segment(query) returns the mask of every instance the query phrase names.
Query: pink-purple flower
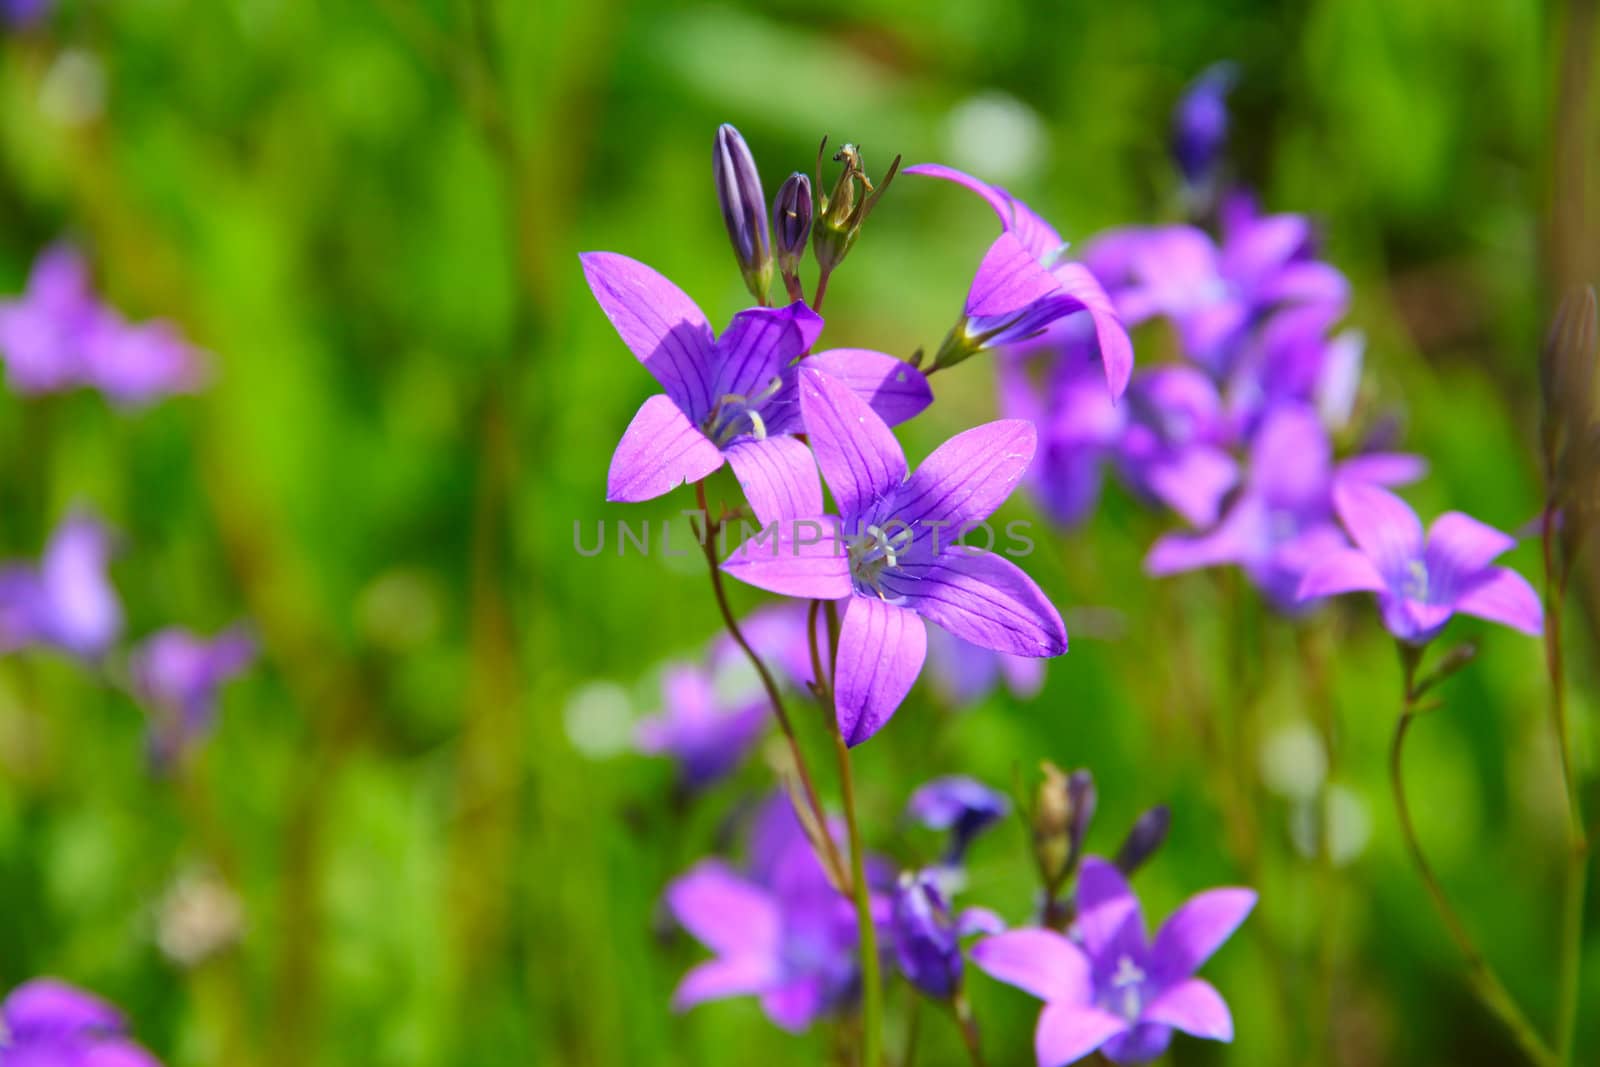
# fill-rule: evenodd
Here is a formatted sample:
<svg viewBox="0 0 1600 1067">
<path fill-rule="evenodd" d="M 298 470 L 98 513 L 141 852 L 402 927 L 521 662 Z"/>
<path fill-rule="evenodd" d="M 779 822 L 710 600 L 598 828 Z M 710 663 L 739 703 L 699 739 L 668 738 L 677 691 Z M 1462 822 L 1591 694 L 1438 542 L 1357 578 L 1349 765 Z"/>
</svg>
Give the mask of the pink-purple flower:
<svg viewBox="0 0 1600 1067">
<path fill-rule="evenodd" d="M 754 691 L 731 701 L 719 695 L 712 672 L 694 663 L 669 663 L 662 680 L 663 709 L 637 723 L 636 742 L 639 750 L 647 754 L 669 756 L 677 763 L 683 784 L 692 790 L 711 786 L 738 767 L 761 734 L 769 714 L 765 695 Z"/>
<path fill-rule="evenodd" d="M 156 1059 L 127 1036 L 127 1024 L 122 1012 L 103 1000 L 56 979 L 34 979 L 15 988 L 0 1006 L 0 1063 L 7 1067 L 160 1067 Z"/>
<path fill-rule="evenodd" d="M 820 511 L 821 495 L 815 464 L 804 444 L 791 435 L 802 430 L 794 379 L 800 357 L 846 382 L 891 423 L 908 419 L 931 403 L 931 393 L 921 372 L 888 354 L 859 349 L 841 349 L 807 355 L 822 329 L 823 320 L 799 301 L 781 309 L 759 307 L 740 312 L 718 339 L 703 314 L 688 296 L 655 270 L 617 253 L 595 252 L 580 256 L 592 292 L 625 343 L 666 392 L 645 400 L 615 451 L 608 477 L 607 500 L 632 502 L 651 499 L 730 464 L 760 522 Z"/>
<path fill-rule="evenodd" d="M 772 528 L 765 538 L 748 541 L 723 564 L 728 574 L 781 595 L 844 601 L 833 688 L 839 725 L 846 740 L 855 746 L 876 733 L 896 710 L 919 675 L 926 655 L 925 619 L 976 645 L 1015 656 L 1048 657 L 1064 653 L 1068 640 L 1058 612 L 1032 580 L 1008 559 L 954 543 L 960 532 L 986 520 L 1011 493 L 1033 456 L 1037 436 L 1031 423 L 1007 419 L 975 427 L 945 442 L 912 474 L 899 444 L 882 419 L 845 385 L 819 370 L 800 370 L 800 403 L 811 444 L 839 511 L 838 516 L 801 512 Z"/>
<path fill-rule="evenodd" d="M 1219 992 L 1194 973 L 1226 941 L 1254 907 L 1257 894 L 1244 888 L 1211 889 L 1190 899 L 1148 940 L 1139 902 L 1116 867 L 1094 856 L 1084 859 L 1076 893 L 1077 915 L 1071 937 L 1046 929 L 1014 930 L 981 940 L 970 950 L 973 963 L 993 978 L 1019 988 L 1045 1002 L 1034 1036 L 1038 1067 L 1062 1067 L 1098 1051 L 1114 1063 L 1144 1063 L 1165 1053 L 1175 1030 L 1211 1040 L 1230 1041 L 1233 1035 L 1232 1015 Z"/>
<path fill-rule="evenodd" d="M 108 652 L 122 632 L 123 610 L 107 571 L 114 547 L 110 531 L 91 515 L 80 513 L 67 517 L 53 533 L 37 563 L 15 562 L 0 566 L 0 653 L 34 647 L 53 648 L 84 660 L 97 661 Z"/>
<path fill-rule="evenodd" d="M 250 666 L 256 655 L 256 641 L 244 627 L 238 625 L 209 639 L 176 626 L 156 632 L 132 650 L 129 656 L 129 673 L 132 691 L 149 716 L 149 743 L 152 761 L 161 768 L 171 765 L 187 748 L 205 736 L 214 725 L 219 689 Z"/>
<path fill-rule="evenodd" d="M 1519 573 L 1491 562 L 1515 545 L 1515 538 L 1458 511 L 1440 515 L 1425 534 L 1416 513 L 1401 499 L 1373 485 L 1342 478 L 1332 490 L 1336 512 L 1355 545 L 1327 552 L 1305 573 L 1298 590 L 1301 599 L 1360 591 L 1375 592 L 1385 627 L 1400 641 L 1421 646 L 1436 636 L 1455 613 L 1477 616 L 1533 636 L 1542 633 L 1543 617 L 1539 595 Z"/>
<path fill-rule="evenodd" d="M 939 178 L 959 184 L 980 196 L 998 214 L 1004 230 L 985 254 L 967 295 L 963 320 L 946 343 L 935 366 L 950 365 L 979 351 L 1011 345 L 1040 335 L 1060 321 L 1079 312 L 1087 312 L 1096 338 L 1099 357 L 1112 398 L 1120 397 L 1132 371 L 1134 355 L 1126 330 L 1101 284 L 1085 266 L 1065 258 L 1066 245 L 1059 233 L 1030 207 L 1001 188 L 939 163 L 906 167 L 906 173 Z"/>
</svg>

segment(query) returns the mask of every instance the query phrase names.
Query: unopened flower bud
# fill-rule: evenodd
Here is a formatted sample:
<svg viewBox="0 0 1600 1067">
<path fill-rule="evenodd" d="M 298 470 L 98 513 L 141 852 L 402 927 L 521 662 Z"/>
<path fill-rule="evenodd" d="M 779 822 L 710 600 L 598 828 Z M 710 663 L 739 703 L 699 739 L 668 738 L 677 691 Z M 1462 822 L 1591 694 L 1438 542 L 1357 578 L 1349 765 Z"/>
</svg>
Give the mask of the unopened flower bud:
<svg viewBox="0 0 1600 1067">
<path fill-rule="evenodd" d="M 905 872 L 901 877 L 893 898 L 891 925 L 892 947 L 900 970 L 910 982 L 927 995 L 939 999 L 950 998 L 961 983 L 962 959 L 956 923 L 946 899 L 929 872 Z"/>
<path fill-rule="evenodd" d="M 765 304 L 772 274 L 772 261 L 766 201 L 756 166 L 747 144 L 737 130 L 730 124 L 722 124 L 715 138 L 713 159 L 716 188 L 725 223 L 744 279 L 759 303 Z"/>
<path fill-rule="evenodd" d="M 1049 886 L 1059 885 L 1070 876 L 1082 851 L 1082 844 L 1095 807 L 1096 797 L 1092 776 L 1087 770 L 1079 770 L 1069 776 L 1047 761 L 1041 768 L 1045 778 L 1038 788 L 1033 816 L 1033 833 L 1036 858 Z"/>
<path fill-rule="evenodd" d="M 1126 876 L 1130 876 L 1159 849 L 1166 839 L 1170 827 L 1171 817 L 1170 809 L 1164 805 L 1159 805 L 1147 811 L 1138 818 L 1117 852 L 1113 863 Z"/>
<path fill-rule="evenodd" d="M 864 221 L 893 179 L 899 167 L 901 157 L 896 156 L 882 180 L 875 187 L 865 173 L 860 153 L 856 145 L 846 144 L 831 158 L 844 166 L 830 194 L 821 197 L 813 233 L 813 247 L 824 278 L 842 262 L 858 237 Z M 824 137 L 817 156 L 818 188 L 822 188 L 821 165 L 826 142 Z"/>
<path fill-rule="evenodd" d="M 772 218 L 777 262 L 786 289 L 792 300 L 803 300 L 803 289 L 798 277 L 798 267 L 805 254 L 812 227 L 813 209 L 811 182 L 804 174 L 795 171 L 781 186 L 773 203 Z"/>
</svg>

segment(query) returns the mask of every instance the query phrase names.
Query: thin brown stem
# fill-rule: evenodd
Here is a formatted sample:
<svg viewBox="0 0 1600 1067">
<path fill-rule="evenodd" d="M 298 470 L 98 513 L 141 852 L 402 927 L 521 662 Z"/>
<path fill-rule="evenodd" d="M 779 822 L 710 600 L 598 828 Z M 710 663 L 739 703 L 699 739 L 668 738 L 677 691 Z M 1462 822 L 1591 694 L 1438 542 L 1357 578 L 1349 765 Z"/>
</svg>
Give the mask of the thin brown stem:
<svg viewBox="0 0 1600 1067">
<path fill-rule="evenodd" d="M 699 539 L 707 562 L 713 593 L 726 629 L 757 672 L 776 719 L 789 747 L 796 775 L 810 813 L 818 828 L 824 862 L 839 885 L 847 885 L 846 867 L 827 829 L 827 820 L 778 686 L 770 670 L 749 643 L 736 621 L 727 597 L 716 549 L 720 522 L 711 517 L 703 480 L 696 483 L 696 499 L 705 523 L 703 534 Z"/>
</svg>

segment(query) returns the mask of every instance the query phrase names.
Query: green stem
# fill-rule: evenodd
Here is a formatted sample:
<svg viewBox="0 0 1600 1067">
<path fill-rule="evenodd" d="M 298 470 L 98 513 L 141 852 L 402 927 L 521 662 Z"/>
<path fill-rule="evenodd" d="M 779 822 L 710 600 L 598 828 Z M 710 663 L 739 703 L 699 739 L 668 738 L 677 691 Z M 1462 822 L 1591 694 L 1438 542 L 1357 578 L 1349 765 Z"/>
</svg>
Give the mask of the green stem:
<svg viewBox="0 0 1600 1067">
<path fill-rule="evenodd" d="M 870 890 L 865 877 L 864 852 L 857 815 L 854 783 L 848 747 L 838 726 L 831 683 L 820 669 L 820 655 L 817 645 L 815 623 L 820 601 L 813 601 L 808 620 L 808 639 L 811 646 L 816 688 L 834 744 L 850 851 L 851 875 L 850 884 L 855 905 L 862 967 L 862 1067 L 878 1067 L 882 1064 L 883 996 L 875 925 L 872 918 Z M 829 649 L 836 648 L 837 636 L 836 610 L 828 610 Z"/>
<path fill-rule="evenodd" d="M 988 1067 L 982 1053 L 980 1036 L 976 1021 L 972 1011 L 970 1002 L 963 988 L 957 990 L 951 1001 L 953 1014 L 960 1030 L 963 1042 L 973 1067 Z"/>
<path fill-rule="evenodd" d="M 1404 787 L 1403 772 L 1403 748 L 1412 723 L 1420 713 L 1415 682 L 1416 669 L 1422 650 L 1402 644 L 1401 651 L 1405 675 L 1404 700 L 1390 749 L 1389 776 L 1400 827 L 1409 853 L 1436 910 L 1466 961 L 1469 978 L 1479 998 L 1505 1025 L 1530 1061 L 1542 1067 L 1553 1067 L 1560 1062 L 1528 1019 L 1477 946 L 1450 901 L 1424 854 L 1414 826 Z"/>
<path fill-rule="evenodd" d="M 1559 1061 L 1564 1064 L 1572 1062 L 1577 1024 L 1580 988 L 1585 896 L 1589 848 L 1575 766 L 1572 756 L 1565 696 L 1566 685 L 1563 634 L 1565 575 L 1557 573 L 1555 511 L 1547 506 L 1543 519 L 1542 541 L 1545 578 L 1545 645 L 1552 725 L 1559 756 L 1568 814 L 1567 843 L 1561 914 L 1561 940 L 1558 973 L 1558 1009 L 1556 1039 Z"/>
<path fill-rule="evenodd" d="M 709 510 L 703 479 L 695 484 L 698 507 L 705 520 L 704 536 L 700 538 L 715 599 L 727 630 L 757 672 L 782 733 L 787 741 L 804 798 L 817 827 L 823 852 L 822 859 L 841 886 L 847 882 L 843 862 L 827 829 L 827 820 L 777 684 L 769 669 L 744 636 L 731 610 L 716 553 L 719 522 L 713 519 Z"/>
</svg>

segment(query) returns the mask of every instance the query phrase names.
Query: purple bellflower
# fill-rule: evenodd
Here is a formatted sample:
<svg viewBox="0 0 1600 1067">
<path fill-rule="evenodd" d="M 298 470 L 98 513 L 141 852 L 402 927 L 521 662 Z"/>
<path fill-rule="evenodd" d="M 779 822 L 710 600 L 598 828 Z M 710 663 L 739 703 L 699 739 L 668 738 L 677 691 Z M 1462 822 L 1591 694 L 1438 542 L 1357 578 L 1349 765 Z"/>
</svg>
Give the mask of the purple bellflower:
<svg viewBox="0 0 1600 1067">
<path fill-rule="evenodd" d="M 973 963 L 994 978 L 1046 1001 L 1034 1035 L 1038 1067 L 1062 1067 L 1098 1051 L 1114 1063 L 1140 1063 L 1155 1059 L 1167 1049 L 1174 1029 L 1204 1038 L 1231 1042 L 1234 1027 L 1229 1009 L 1214 987 L 1193 975 L 1245 919 L 1257 900 L 1252 890 L 1233 888 L 1209 890 L 1188 900 L 1148 942 L 1139 902 L 1116 867 L 1097 857 L 1085 857 L 1079 877 L 1074 940 L 1048 929 L 1013 930 L 978 942 L 971 951 Z"/>
<path fill-rule="evenodd" d="M 182 339 L 172 325 L 159 321 L 131 324 L 95 297 L 84 257 L 73 247 L 59 243 L 46 249 L 36 260 L 22 298 L 0 305 L 0 355 L 4 360 L 9 387 L 24 395 L 56 392 L 82 386 L 98 389 L 118 407 L 137 408 L 169 394 L 198 392 L 210 375 L 205 356 Z"/>
<path fill-rule="evenodd" d="M 916 987 L 928 996 L 942 1000 L 950 998 L 961 986 L 963 972 L 962 939 L 975 934 L 998 934 L 1006 928 L 1000 918 L 988 909 L 970 908 L 956 916 L 941 885 L 940 870 L 903 873 L 894 893 L 890 923 L 890 939 L 896 963 L 902 974 Z"/>
<path fill-rule="evenodd" d="M 757 518 L 765 525 L 782 517 L 814 514 L 821 509 L 821 488 L 810 452 L 793 434 L 802 431 L 795 389 L 796 361 L 808 352 L 822 329 L 823 320 L 799 301 L 784 309 L 754 308 L 738 313 L 721 338 L 715 338 L 702 312 L 680 289 L 648 266 L 618 254 L 599 252 L 580 256 L 594 296 L 628 347 L 666 391 L 645 401 L 624 434 L 613 457 L 608 477 L 607 500 L 635 502 L 655 498 L 731 463 Z M 916 415 L 932 401 L 924 375 L 906 363 L 886 354 L 858 349 L 840 349 L 807 356 L 805 363 L 823 368 L 860 392 L 882 417 L 896 423 Z"/>
<path fill-rule="evenodd" d="M 923 164 L 906 168 L 906 172 L 952 181 L 979 195 L 999 216 L 1004 231 L 985 254 L 967 296 L 963 321 L 952 334 L 934 365 L 949 365 L 985 349 L 1002 347 L 1040 335 L 1059 321 L 1078 312 L 1087 312 L 1093 325 L 1100 360 L 1113 400 L 1121 396 L 1131 374 L 1134 357 L 1130 339 L 1108 296 L 1095 276 L 1082 264 L 1065 259 L 1066 244 L 1054 228 L 1027 205 L 1001 188 L 941 164 Z"/>
<path fill-rule="evenodd" d="M 876 733 L 894 713 L 920 673 L 926 654 L 925 619 L 978 646 L 1014 655 L 1048 658 L 1065 652 L 1068 640 L 1058 612 L 1034 582 L 1008 559 L 953 543 L 959 532 L 982 522 L 1009 496 L 1032 458 L 1037 440 L 1033 425 L 1012 419 L 992 422 L 957 435 L 935 450 L 914 473 L 909 473 L 903 450 L 882 419 L 843 383 L 810 367 L 800 371 L 800 404 L 811 444 L 840 514 L 800 513 L 763 540 L 745 542 L 722 566 L 736 578 L 780 595 L 845 601 L 834 678 L 837 717 L 846 742 L 855 746 Z"/>
<path fill-rule="evenodd" d="M 1173 157 L 1186 182 L 1192 187 L 1204 186 L 1211 182 L 1228 135 L 1229 121 L 1226 99 L 1237 80 L 1237 68 L 1230 62 L 1221 62 L 1208 67 L 1186 89 L 1174 110 L 1171 143 Z"/>
<path fill-rule="evenodd" d="M 8 1067 L 159 1067 L 158 1060 L 127 1037 L 127 1025 L 123 1014 L 107 1002 L 54 979 L 35 979 L 15 988 L 0 1006 L 0 1063 Z"/>
<path fill-rule="evenodd" d="M 1006 796 L 970 777 L 951 775 L 930 780 L 915 790 L 908 801 L 905 814 L 909 818 L 932 830 L 950 832 L 950 843 L 942 862 L 947 865 L 960 865 L 973 838 L 1009 814 L 1010 804 Z"/>
<path fill-rule="evenodd" d="M 636 740 L 639 750 L 647 754 L 671 756 L 677 763 L 683 784 L 690 789 L 702 789 L 714 784 L 738 767 L 760 735 L 768 716 L 765 694 L 752 693 L 730 704 L 718 698 L 712 673 L 693 663 L 674 663 L 667 668 L 662 680 L 663 710 L 638 722 Z"/>
<path fill-rule="evenodd" d="M 1274 308 L 1311 303 L 1331 303 L 1342 308 L 1348 299 L 1348 283 L 1336 269 L 1311 257 L 1312 237 L 1309 221 L 1297 215 L 1260 216 L 1248 200 L 1233 200 L 1224 215 L 1224 235 L 1220 245 L 1201 229 L 1185 225 L 1125 228 L 1101 235 L 1086 249 L 1086 260 L 1111 292 L 1117 312 L 1130 327 L 1159 316 L 1169 318 L 1177 329 L 1184 353 L 1217 378 L 1227 377 L 1246 331 Z"/>
<path fill-rule="evenodd" d="M 1118 443 L 1117 458 L 1123 477 L 1136 492 L 1171 509 L 1192 525 L 1206 527 L 1216 520 L 1224 496 L 1238 483 L 1239 467 L 1227 448 L 1234 436 L 1215 386 L 1203 373 L 1187 366 L 1161 366 L 1139 374 L 1130 387 L 1128 399 L 1129 418 Z"/>
<path fill-rule="evenodd" d="M 209 640 L 181 628 L 167 628 L 150 636 L 130 653 L 129 668 L 132 691 L 150 717 L 150 749 L 153 762 L 159 767 L 169 767 L 187 748 L 205 736 L 214 725 L 219 688 L 245 670 L 256 659 L 256 640 L 242 627 L 234 627 Z"/>
<path fill-rule="evenodd" d="M 1335 467 L 1331 443 L 1317 414 L 1305 405 L 1284 405 L 1268 415 L 1252 441 L 1247 484 L 1215 528 L 1201 535 L 1171 533 L 1156 541 L 1145 561 L 1146 572 L 1156 576 L 1221 565 L 1239 565 L 1275 607 L 1290 613 L 1298 607 L 1301 580 L 1312 564 L 1347 545 L 1334 520 L 1332 492 L 1335 479 L 1363 480 L 1372 484 L 1402 484 L 1420 478 L 1426 466 L 1418 457 L 1400 454 L 1377 454 L 1357 457 Z"/>
<path fill-rule="evenodd" d="M 1436 519 L 1426 535 L 1413 509 L 1393 494 L 1369 484 L 1341 478 L 1334 486 L 1333 498 L 1338 517 L 1356 545 L 1325 554 L 1306 572 L 1298 591 L 1301 599 L 1359 591 L 1375 592 L 1385 626 L 1399 640 L 1416 646 L 1428 643 L 1457 612 L 1477 616 L 1534 636 L 1542 633 L 1543 619 L 1540 598 L 1524 577 L 1508 568 L 1491 566 L 1493 560 L 1514 546 L 1516 539 L 1460 512 L 1447 512 Z"/>
<path fill-rule="evenodd" d="M 669 886 L 666 900 L 675 919 L 714 954 L 715 958 L 691 968 L 672 996 L 675 1010 L 682 1011 L 706 1001 L 737 996 L 757 996 L 767 1017 L 791 1033 L 805 1031 L 814 1020 L 851 1002 L 860 988 L 857 930 L 852 902 L 830 883 L 785 795 L 777 794 L 763 807 L 751 836 L 749 873 L 739 873 L 718 859 L 701 862 Z M 874 906 L 886 910 L 881 899 Z"/>
<path fill-rule="evenodd" d="M 123 613 L 107 571 L 113 548 L 111 534 L 100 522 L 84 513 L 69 516 L 53 533 L 37 564 L 16 563 L 0 566 L 0 653 L 31 647 L 51 647 L 88 662 L 98 660 L 110 649 L 122 632 Z"/>
<path fill-rule="evenodd" d="M 1044 667 L 1041 659 L 1010 655 L 981 648 L 936 628 L 929 633 L 928 666 L 936 687 L 956 707 L 966 707 L 984 698 L 1003 682 L 1007 690 L 1020 699 L 1029 699 L 1037 695 L 1043 685 Z"/>
</svg>

